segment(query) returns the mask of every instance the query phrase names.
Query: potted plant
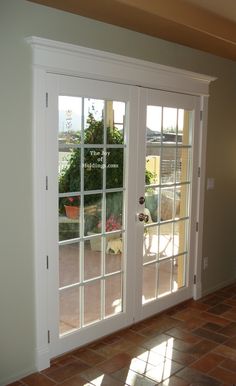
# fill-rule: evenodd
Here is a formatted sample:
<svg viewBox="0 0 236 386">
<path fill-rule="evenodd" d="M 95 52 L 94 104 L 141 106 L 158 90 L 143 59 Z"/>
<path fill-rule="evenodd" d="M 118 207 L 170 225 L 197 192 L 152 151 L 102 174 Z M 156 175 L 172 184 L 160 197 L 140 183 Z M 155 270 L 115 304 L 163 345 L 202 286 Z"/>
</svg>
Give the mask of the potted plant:
<svg viewBox="0 0 236 386">
<path fill-rule="evenodd" d="M 121 223 L 118 217 L 113 216 L 115 215 L 110 215 L 108 219 L 106 221 L 105 232 L 109 232 L 121 230 Z M 101 233 L 101 223 L 100 221 L 97 225 L 96 229 Z M 114 234 L 115 237 L 117 237 L 117 234 Z M 114 235 L 110 235 L 111 237 Z"/>
<path fill-rule="evenodd" d="M 80 196 L 77 196 L 73 197 L 69 197 L 64 199 L 63 203 L 65 211 L 66 216 L 70 219 L 78 219 L 80 210 L 79 207 L 80 200 Z"/>
<path fill-rule="evenodd" d="M 116 231 L 121 230 L 121 224 L 120 220 L 113 215 L 109 215 L 111 216 L 106 220 L 106 224 L 105 231 L 108 232 Z M 97 251 L 101 251 L 101 243 L 99 238 L 91 238 L 90 242 L 91 248 L 92 250 Z M 93 230 L 92 232 L 88 232 L 88 235 L 93 235 L 99 233 L 101 233 L 102 229 L 101 228 L 101 222 L 99 222 Z M 109 234 L 107 237 L 107 246 L 109 242 L 109 241 L 113 239 L 120 239 L 120 233 L 115 233 L 113 234 Z"/>
<path fill-rule="evenodd" d="M 117 218 L 113 215 L 109 215 L 111 216 L 107 219 L 106 224 L 106 232 L 112 232 L 110 231 L 120 230 L 121 228 L 121 223 L 118 218 Z"/>
</svg>

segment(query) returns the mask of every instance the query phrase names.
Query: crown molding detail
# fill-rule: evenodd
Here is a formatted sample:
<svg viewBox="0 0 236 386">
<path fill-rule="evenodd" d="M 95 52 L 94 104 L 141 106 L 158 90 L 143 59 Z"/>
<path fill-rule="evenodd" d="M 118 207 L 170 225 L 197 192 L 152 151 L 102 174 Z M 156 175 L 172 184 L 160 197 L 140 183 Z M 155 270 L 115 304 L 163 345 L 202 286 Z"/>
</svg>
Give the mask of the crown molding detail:
<svg viewBox="0 0 236 386">
<path fill-rule="evenodd" d="M 32 36 L 25 39 L 28 44 L 33 48 L 33 65 L 39 68 L 43 68 L 48 72 L 53 73 L 70 75 L 101 80 L 111 81 L 117 83 L 133 85 L 181 93 L 196 95 L 209 95 L 209 84 L 217 78 L 201 74 L 142 60 L 79 46 L 38 37 Z"/>
</svg>

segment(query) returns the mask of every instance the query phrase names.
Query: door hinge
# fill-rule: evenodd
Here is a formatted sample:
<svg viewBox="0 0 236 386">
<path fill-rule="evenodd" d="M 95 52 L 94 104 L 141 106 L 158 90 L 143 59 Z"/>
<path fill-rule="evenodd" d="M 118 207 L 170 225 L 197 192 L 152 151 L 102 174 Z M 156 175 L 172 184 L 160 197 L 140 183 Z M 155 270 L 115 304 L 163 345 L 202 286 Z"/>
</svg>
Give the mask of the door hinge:
<svg viewBox="0 0 236 386">
<path fill-rule="evenodd" d="M 49 258 L 47 254 L 46 259 L 46 268 L 48 271 L 49 267 Z"/>
<path fill-rule="evenodd" d="M 194 281 L 193 281 L 195 285 L 197 282 L 197 277 L 195 273 L 194 275 Z"/>
<path fill-rule="evenodd" d="M 199 228 L 199 224 L 200 223 L 196 222 L 196 232 L 198 232 Z"/>
<path fill-rule="evenodd" d="M 204 111 L 200 110 L 200 121 L 204 120 L 203 119 L 203 112 Z"/>
<path fill-rule="evenodd" d="M 48 345 L 50 342 L 50 331 L 49 329 L 47 333 L 48 339 Z"/>
<path fill-rule="evenodd" d="M 46 92 L 46 108 L 48 108 L 48 92 Z"/>
<path fill-rule="evenodd" d="M 198 168 L 198 177 L 200 177 L 201 172 L 201 168 L 199 166 Z"/>
<path fill-rule="evenodd" d="M 46 176 L 45 187 L 47 191 L 48 189 L 48 176 Z"/>
</svg>

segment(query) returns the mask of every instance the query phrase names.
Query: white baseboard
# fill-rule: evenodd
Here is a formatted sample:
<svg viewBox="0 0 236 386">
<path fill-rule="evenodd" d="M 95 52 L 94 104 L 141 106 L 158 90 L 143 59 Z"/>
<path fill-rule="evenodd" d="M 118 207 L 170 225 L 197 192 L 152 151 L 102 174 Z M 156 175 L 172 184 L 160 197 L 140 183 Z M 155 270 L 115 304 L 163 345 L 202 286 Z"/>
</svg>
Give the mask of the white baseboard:
<svg viewBox="0 0 236 386">
<path fill-rule="evenodd" d="M 36 350 L 35 360 L 36 362 L 36 367 L 37 371 L 41 371 L 49 367 L 50 367 L 50 355 L 49 350 L 47 345 L 46 347 Z"/>
<path fill-rule="evenodd" d="M 0 386 L 4 386 L 19 380 L 20 379 L 25 377 L 37 371 L 36 368 L 29 368 L 31 369 L 26 369 L 15 374 L 10 376 L 10 377 L 4 379 L 0 379 Z"/>
<path fill-rule="evenodd" d="M 223 288 L 236 282 L 236 277 L 230 279 L 217 284 L 217 285 L 214 286 L 206 290 L 202 291 L 202 297 L 212 293 Z"/>
<path fill-rule="evenodd" d="M 201 282 L 197 282 L 195 286 L 194 285 L 193 294 L 193 299 L 196 300 L 200 299 L 203 295 L 202 294 L 202 284 Z"/>
<path fill-rule="evenodd" d="M 45 349 L 36 350 L 35 353 L 35 367 L 30 367 L 32 368 L 25 369 L 9 377 L 4 379 L 0 379 L 0 386 L 4 386 L 8 384 L 12 383 L 33 373 L 38 371 L 42 371 L 44 369 L 48 368 L 50 365 L 50 356 L 49 352 L 48 347 L 43 348 Z"/>
</svg>

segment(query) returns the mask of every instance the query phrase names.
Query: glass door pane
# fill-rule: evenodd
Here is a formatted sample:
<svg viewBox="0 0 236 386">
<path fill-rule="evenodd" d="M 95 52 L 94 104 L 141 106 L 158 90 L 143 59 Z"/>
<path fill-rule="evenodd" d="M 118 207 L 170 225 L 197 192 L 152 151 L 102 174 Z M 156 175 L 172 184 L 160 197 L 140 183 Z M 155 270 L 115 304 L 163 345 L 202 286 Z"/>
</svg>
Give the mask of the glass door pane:
<svg viewBox="0 0 236 386">
<path fill-rule="evenodd" d="M 143 263 L 142 304 L 146 304 L 154 300 L 171 294 L 186 286 L 186 269 L 189 257 L 189 213 L 191 182 L 192 148 L 192 131 L 193 111 L 163 106 L 148 105 L 146 112 L 146 156 L 145 179 L 145 207 L 144 212 L 149 216 L 144 226 Z"/>
<path fill-rule="evenodd" d="M 126 150 L 125 137 L 126 139 L 125 126 L 126 103 L 120 101 L 61 95 L 58 101 L 59 116 L 58 139 L 58 210 L 59 270 L 60 274 L 59 287 L 59 312 L 60 336 L 64 335 L 123 312 L 124 308 L 124 236 L 125 232 L 124 211 L 125 173 L 124 162 Z"/>
</svg>

